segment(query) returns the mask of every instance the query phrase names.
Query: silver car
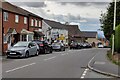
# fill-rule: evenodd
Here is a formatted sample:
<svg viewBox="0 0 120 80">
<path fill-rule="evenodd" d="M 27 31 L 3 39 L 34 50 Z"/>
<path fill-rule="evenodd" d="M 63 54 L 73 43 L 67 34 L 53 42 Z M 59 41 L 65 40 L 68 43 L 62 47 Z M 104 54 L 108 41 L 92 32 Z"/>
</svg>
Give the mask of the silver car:
<svg viewBox="0 0 120 80">
<path fill-rule="evenodd" d="M 65 51 L 65 47 L 63 43 L 56 42 L 52 44 L 52 49 L 54 50 Z"/>
<path fill-rule="evenodd" d="M 14 45 L 14 46 L 9 49 L 8 49 L 7 53 L 7 57 L 26 57 L 27 58 L 32 55 L 39 55 L 39 52 L 37 44 L 33 42 L 29 42 L 21 41 L 17 43 Z"/>
</svg>

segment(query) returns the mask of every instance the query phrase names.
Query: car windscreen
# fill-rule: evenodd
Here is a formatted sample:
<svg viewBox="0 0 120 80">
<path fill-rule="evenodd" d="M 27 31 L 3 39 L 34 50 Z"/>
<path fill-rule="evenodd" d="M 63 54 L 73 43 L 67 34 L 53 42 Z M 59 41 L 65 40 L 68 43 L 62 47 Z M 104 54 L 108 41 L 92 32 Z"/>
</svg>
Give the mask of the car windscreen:
<svg viewBox="0 0 120 80">
<path fill-rule="evenodd" d="M 16 43 L 13 47 L 27 47 L 29 43 L 27 42 L 20 42 Z"/>
</svg>

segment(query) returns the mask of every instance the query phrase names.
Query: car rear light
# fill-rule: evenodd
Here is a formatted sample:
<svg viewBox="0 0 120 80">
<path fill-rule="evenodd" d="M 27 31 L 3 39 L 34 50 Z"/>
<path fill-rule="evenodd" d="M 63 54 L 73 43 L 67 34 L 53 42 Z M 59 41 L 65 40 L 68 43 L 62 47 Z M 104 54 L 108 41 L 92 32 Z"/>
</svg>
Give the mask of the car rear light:
<svg viewBox="0 0 120 80">
<path fill-rule="evenodd" d="M 40 46 L 45 46 L 42 44 L 40 44 Z"/>
</svg>

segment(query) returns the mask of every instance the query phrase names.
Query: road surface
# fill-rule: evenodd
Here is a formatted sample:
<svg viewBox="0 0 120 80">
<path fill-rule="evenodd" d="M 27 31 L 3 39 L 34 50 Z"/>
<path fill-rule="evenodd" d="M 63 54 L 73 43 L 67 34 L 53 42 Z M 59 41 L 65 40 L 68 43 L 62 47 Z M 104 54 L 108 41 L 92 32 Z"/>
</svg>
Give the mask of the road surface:
<svg viewBox="0 0 120 80">
<path fill-rule="evenodd" d="M 111 78 L 110 76 L 106 76 L 92 71 L 87 68 L 87 66 L 89 62 L 95 55 L 106 51 L 106 53 L 108 49 L 101 49 L 93 48 L 91 49 L 86 49 L 72 50 L 68 50 L 61 52 L 54 52 L 51 54 L 44 54 L 37 56 L 32 57 L 25 59 L 26 58 L 20 59 L 3 59 L 2 66 L 2 77 L 5 78 Z"/>
</svg>

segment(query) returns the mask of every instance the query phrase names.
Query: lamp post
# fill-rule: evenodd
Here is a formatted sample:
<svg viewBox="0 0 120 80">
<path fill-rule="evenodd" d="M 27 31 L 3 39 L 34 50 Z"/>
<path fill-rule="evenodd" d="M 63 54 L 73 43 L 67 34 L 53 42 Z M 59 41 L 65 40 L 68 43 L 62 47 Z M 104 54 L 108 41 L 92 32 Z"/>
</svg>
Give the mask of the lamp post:
<svg viewBox="0 0 120 80">
<path fill-rule="evenodd" d="M 114 53 L 114 49 L 115 45 L 114 47 L 115 43 L 115 31 L 116 19 L 116 0 L 115 0 L 114 5 L 114 21 L 113 28 L 113 32 L 112 45 L 112 56 Z"/>
</svg>

